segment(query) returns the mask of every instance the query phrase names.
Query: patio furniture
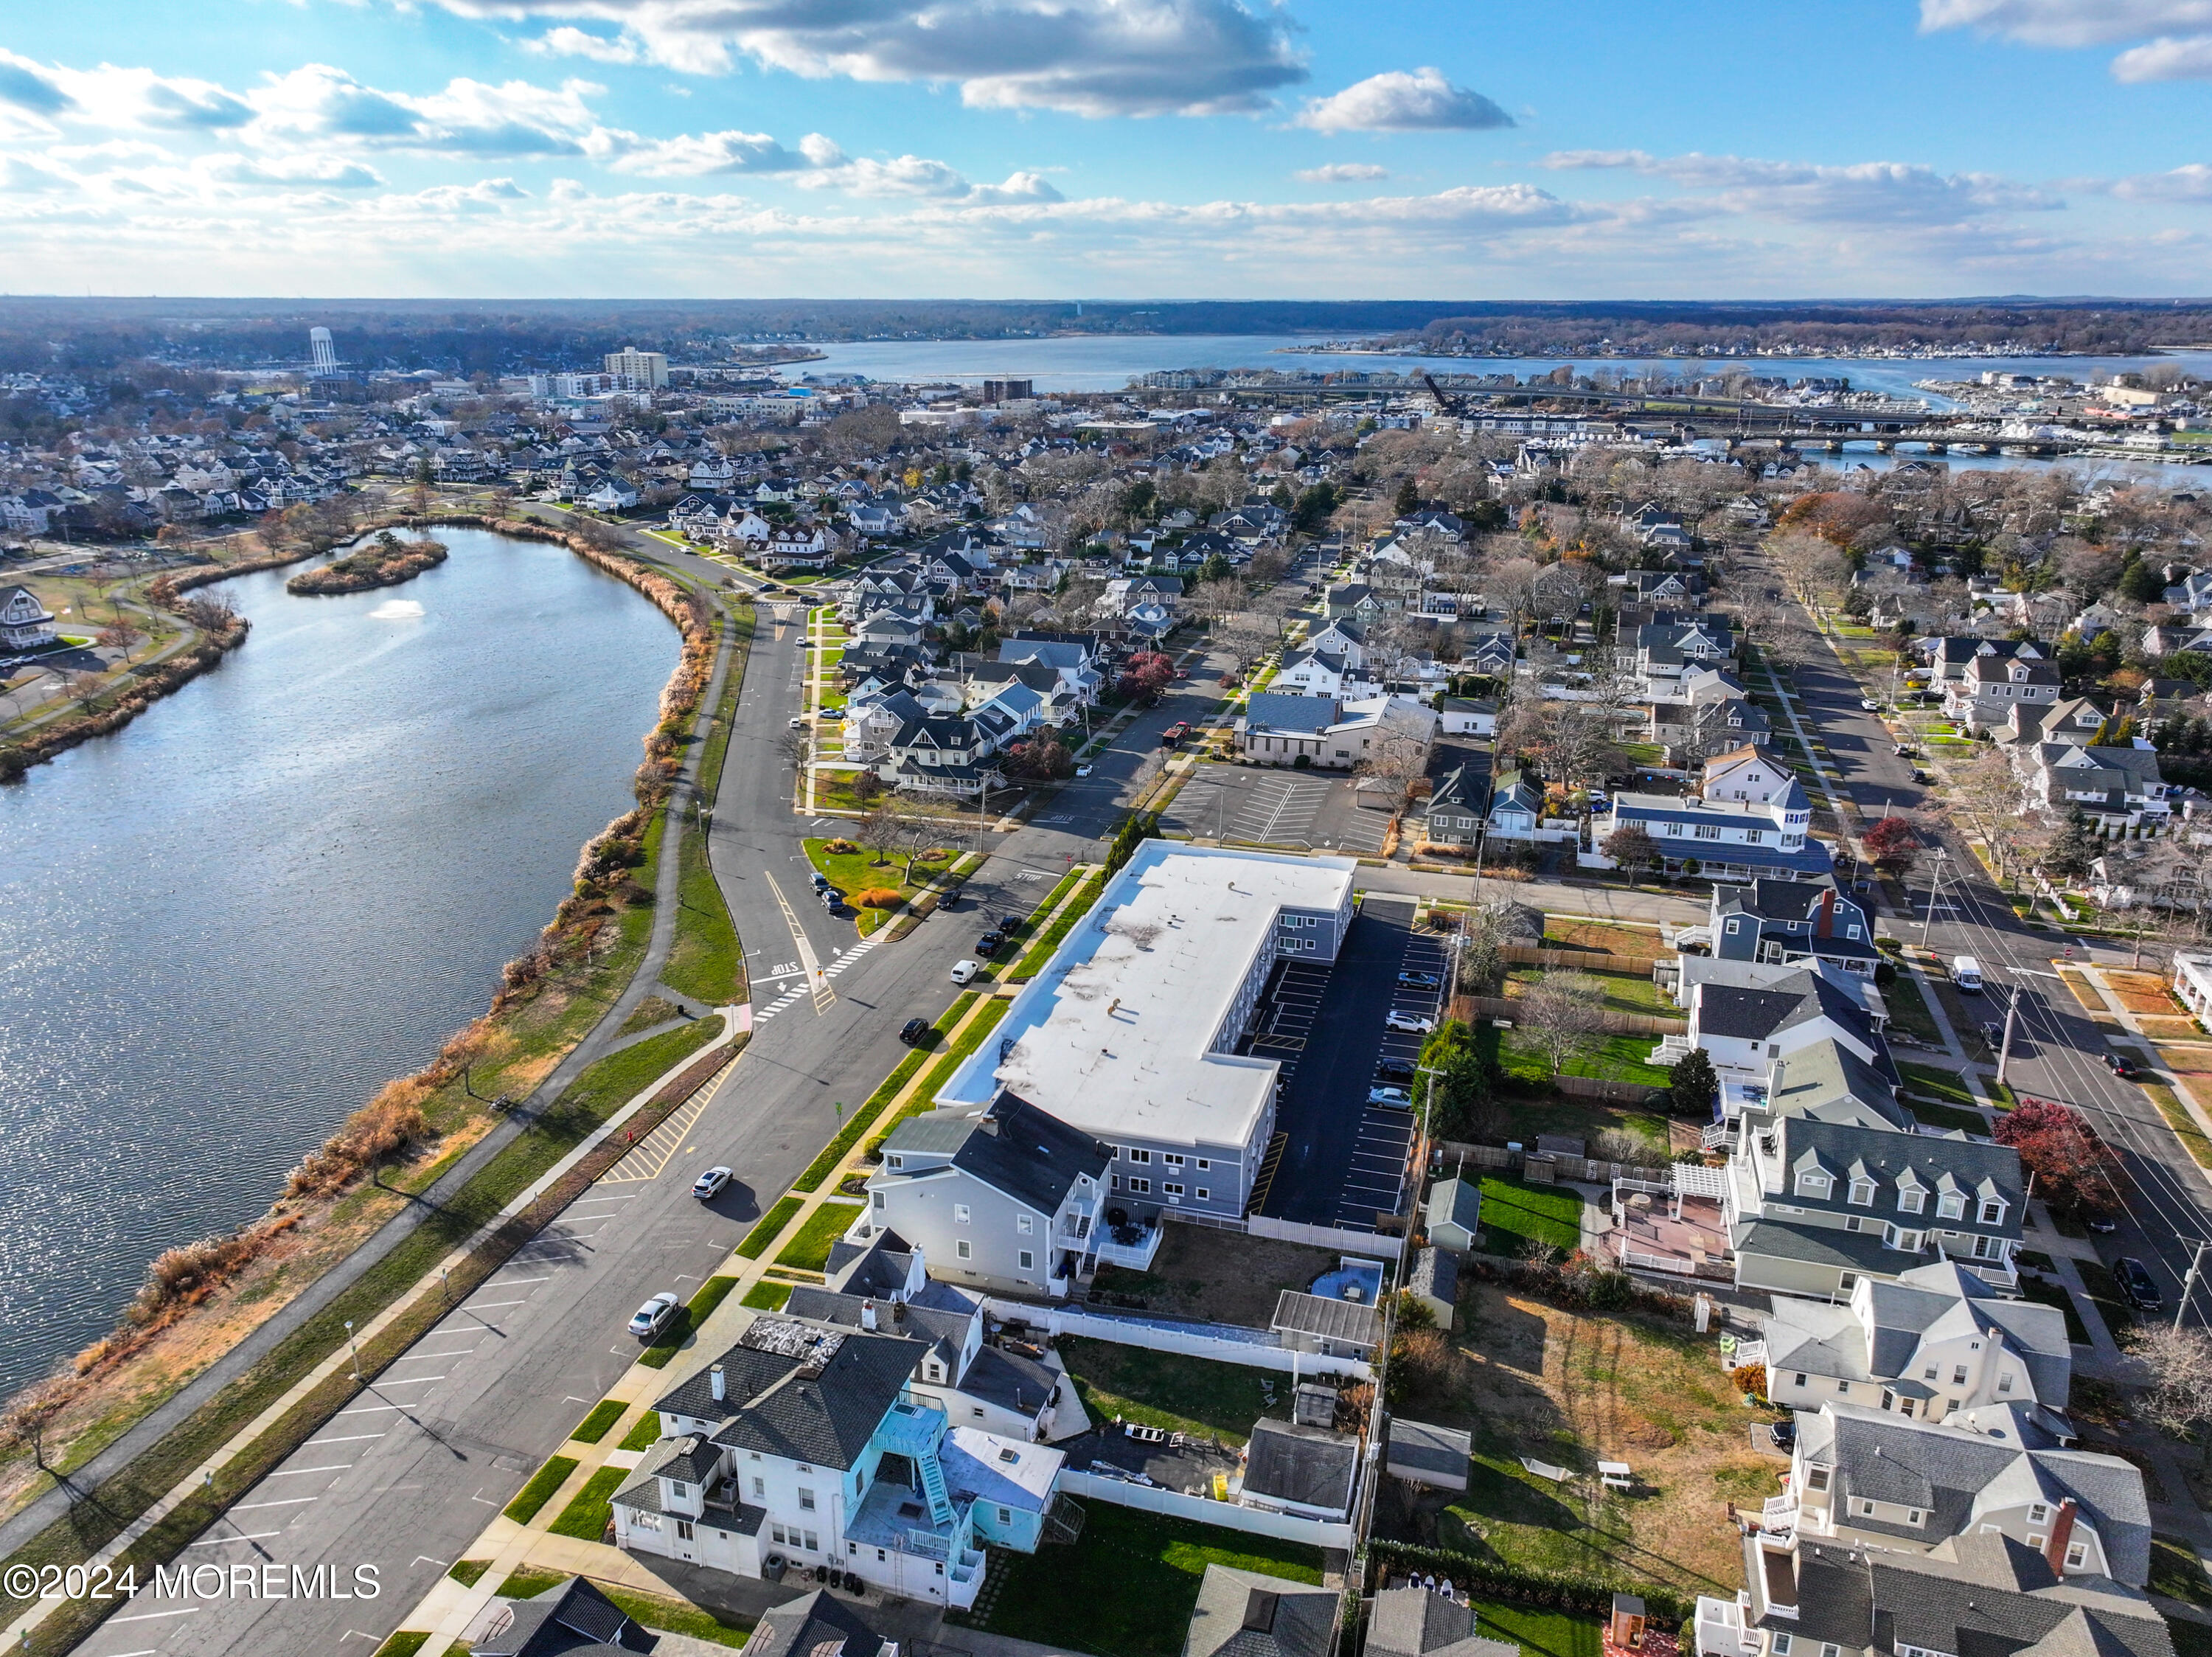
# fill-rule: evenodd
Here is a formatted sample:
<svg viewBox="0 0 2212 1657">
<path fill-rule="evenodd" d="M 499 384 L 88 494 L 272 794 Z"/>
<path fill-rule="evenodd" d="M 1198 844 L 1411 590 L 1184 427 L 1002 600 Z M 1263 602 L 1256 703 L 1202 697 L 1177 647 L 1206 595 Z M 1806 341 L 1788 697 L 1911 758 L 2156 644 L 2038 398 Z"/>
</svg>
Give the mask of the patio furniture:
<svg viewBox="0 0 2212 1657">
<path fill-rule="evenodd" d="M 1627 1464 L 1612 1461 L 1599 1461 L 1596 1465 L 1603 1488 L 1628 1491 L 1632 1485 L 1632 1471 Z"/>
<path fill-rule="evenodd" d="M 1520 1462 L 1523 1468 L 1534 1475 L 1555 1483 L 1565 1483 L 1571 1476 L 1570 1470 L 1522 1456 Z"/>
</svg>

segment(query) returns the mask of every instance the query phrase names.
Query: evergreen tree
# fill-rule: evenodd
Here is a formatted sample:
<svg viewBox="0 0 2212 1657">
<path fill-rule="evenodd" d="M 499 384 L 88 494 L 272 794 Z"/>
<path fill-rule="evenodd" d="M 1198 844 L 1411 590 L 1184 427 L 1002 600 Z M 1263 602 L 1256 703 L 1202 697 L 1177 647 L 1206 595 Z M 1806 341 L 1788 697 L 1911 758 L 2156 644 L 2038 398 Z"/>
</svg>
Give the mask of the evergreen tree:
<svg viewBox="0 0 2212 1657">
<path fill-rule="evenodd" d="M 1718 1090 L 1718 1078 L 1709 1057 L 1702 1048 L 1694 1048 L 1674 1063 L 1669 1087 L 1669 1109 L 1673 1115 L 1697 1120 L 1710 1120 Z"/>
<path fill-rule="evenodd" d="M 2124 567 L 2118 580 L 2117 589 L 2120 595 L 2140 603 L 2154 603 L 2162 600 L 2166 583 L 2161 568 L 2142 559 L 2138 555 Z"/>
<path fill-rule="evenodd" d="M 2043 860 L 2043 868 L 2047 874 L 2062 879 L 2078 879 L 2088 874 L 2093 861 L 2102 852 L 2099 838 L 2092 832 L 2087 817 L 2078 810 L 2070 813 L 2066 823 L 2053 840 Z"/>
</svg>

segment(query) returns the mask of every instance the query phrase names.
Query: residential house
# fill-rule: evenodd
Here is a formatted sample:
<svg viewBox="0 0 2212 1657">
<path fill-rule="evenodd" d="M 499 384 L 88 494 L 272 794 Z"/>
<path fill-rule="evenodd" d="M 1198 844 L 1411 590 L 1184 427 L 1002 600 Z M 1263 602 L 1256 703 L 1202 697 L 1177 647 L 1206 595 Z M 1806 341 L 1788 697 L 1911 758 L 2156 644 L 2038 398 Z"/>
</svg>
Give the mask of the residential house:
<svg viewBox="0 0 2212 1657">
<path fill-rule="evenodd" d="M 1034 1551 L 1057 1485 L 1060 1452 L 951 1424 L 945 1410 L 910 1386 L 936 1343 L 924 1339 L 823 1325 L 783 1315 L 762 1315 L 715 1361 L 656 1401 L 665 1435 L 612 1500 L 617 1545 L 750 1577 L 763 1577 L 772 1557 L 793 1566 L 842 1569 L 892 1594 L 963 1608 L 973 1603 L 983 1574 L 985 1546 Z"/>
<path fill-rule="evenodd" d="M 1329 1522 L 1341 1522 L 1350 1516 L 1358 1474 L 1360 1440 L 1328 1427 L 1262 1417 L 1253 1423 L 1238 1504 L 1249 1508 Z"/>
<path fill-rule="evenodd" d="M 763 1611 L 744 1648 L 750 1657 L 900 1657 L 902 1640 L 908 1636 L 909 1619 L 893 1610 L 839 1599 L 819 1588 Z"/>
<path fill-rule="evenodd" d="M 1512 673 L 1518 649 L 1512 634 L 1503 630 L 1483 630 L 1468 632 L 1460 642 L 1461 670 L 1500 679 Z"/>
<path fill-rule="evenodd" d="M 1488 837 L 1504 840 L 1535 840 L 1542 819 L 1544 795 L 1542 783 L 1534 774 L 1516 767 L 1498 774 L 1492 787 L 1486 814 L 1485 832 Z"/>
<path fill-rule="evenodd" d="M 1863 906 L 1827 878 L 1759 878 L 1745 885 L 1715 885 L 1711 894 L 1707 928 L 1714 955 L 1723 959 L 1794 965 L 1825 962 L 1871 983 L 1879 958 L 1871 923 Z"/>
<path fill-rule="evenodd" d="M 606 1654 L 654 1652 L 659 1637 L 636 1622 L 588 1580 L 574 1575 L 527 1599 L 496 1599 L 471 1627 L 467 1648 L 471 1657 L 602 1657 Z"/>
<path fill-rule="evenodd" d="M 1471 1599 L 1455 1599 L 1424 1587 L 1385 1587 L 1374 1594 L 1366 1623 L 1364 1650 L 1367 1657 L 1519 1657 L 1519 1642 L 1480 1636 L 1479 1615 Z M 1397 1453 L 1399 1429 L 1415 1424 L 1393 1420 L 1392 1452 Z"/>
<path fill-rule="evenodd" d="M 15 651 L 41 649 L 57 643 L 58 638 L 52 624 L 56 618 L 26 586 L 14 584 L 0 589 L 0 648 Z"/>
<path fill-rule="evenodd" d="M 1992 740 L 2002 746 L 2013 746 L 2045 741 L 2096 742 L 2112 716 L 2106 710 L 2087 697 L 2063 698 L 2051 702 L 2015 702 L 2002 725 L 1989 732 Z"/>
<path fill-rule="evenodd" d="M 866 1181 L 869 1207 L 864 1224 L 889 1228 L 916 1243 L 936 1264 L 940 1278 L 1016 1295 L 1064 1296 L 1106 1237 L 1101 1210 L 1113 1148 L 1002 1088 L 986 1106 L 939 1110 L 898 1123 L 884 1142 L 883 1162 Z"/>
<path fill-rule="evenodd" d="M 1881 1079 L 1876 1085 L 1893 1096 L 1899 1080 L 1886 1046 L 1861 1000 L 1822 973 L 1807 971 L 1761 988 L 1741 987 L 1709 980 L 1695 983 L 1690 993 L 1687 1036 L 1668 1039 L 1674 1051 L 1686 1051 L 1693 1045 L 1705 1051 L 1717 1071 L 1764 1081 L 1779 1059 L 1819 1042 L 1838 1042 Z"/>
<path fill-rule="evenodd" d="M 897 1334 L 933 1343 L 918 1365 L 910 1389 L 944 1408 L 951 1422 L 1018 1441 L 1043 1442 L 1051 1437 L 1063 1379 L 1061 1372 L 988 1339 L 982 1297 L 930 1276 L 925 1251 L 881 1224 L 869 1213 L 831 1247 L 825 1286 L 795 1286 L 784 1309 L 787 1315 L 852 1330 Z"/>
<path fill-rule="evenodd" d="M 1933 685 L 1942 687 L 1963 682 L 1969 665 L 1978 659 L 1992 659 L 2000 663 L 2014 660 L 2042 661 L 2045 656 L 2045 647 L 2032 640 L 1988 639 L 1972 636 L 1948 636 L 1919 640 L 1915 647 L 1928 662 Z"/>
<path fill-rule="evenodd" d="M 1316 631 L 1310 631 L 1303 643 L 1304 649 L 1326 655 L 1342 658 L 1350 671 L 1363 671 L 1367 666 L 1364 625 L 1352 618 L 1334 619 Z"/>
<path fill-rule="evenodd" d="M 1494 734 L 1498 707 L 1496 699 L 1441 697 L 1437 703 L 1442 734 L 1489 737 Z"/>
<path fill-rule="evenodd" d="M 2039 803 L 2060 812 L 2080 810 L 2106 835 L 2134 832 L 2159 832 L 2172 817 L 2172 807 L 2156 752 L 2146 740 L 2137 746 L 2088 746 L 2076 741 L 2057 740 L 2023 745 L 2014 751 L 2015 768 L 2022 773 L 2027 793 Z"/>
<path fill-rule="evenodd" d="M 1790 770 L 1764 752 L 1757 744 L 1747 742 L 1743 746 L 1706 758 L 1698 787 L 1699 795 L 1705 800 L 1743 801 L 1765 805 L 1796 783 Z"/>
<path fill-rule="evenodd" d="M 974 795 L 1002 783 L 1002 771 L 994 756 L 1012 734 L 1011 719 L 988 708 L 962 717 L 931 716 L 910 722 L 891 738 L 876 770 L 884 781 L 921 793 Z"/>
<path fill-rule="evenodd" d="M 2069 1441 L 2075 1435 L 2064 1417 L 2070 1390 L 2070 1349 L 2064 1316 L 2058 1307 L 2000 1295 L 1983 1280 L 1948 1260 L 1911 1269 L 1893 1280 L 1863 1277 L 1840 1304 L 1785 1295 L 1774 1297 L 1760 1349 L 1773 1401 L 1802 1410 L 1843 1402 L 1936 1422 L 1995 1408 L 2024 1410 L 2033 1434 L 2051 1442 Z"/>
<path fill-rule="evenodd" d="M 1261 762 L 1349 771 L 1374 752 L 1375 743 L 1401 734 L 1425 746 L 1435 733 L 1435 715 L 1428 710 L 1407 707 L 1386 695 L 1358 700 L 1264 691 L 1252 697 L 1234 726 L 1238 752 Z"/>
<path fill-rule="evenodd" d="M 1808 837 L 1811 807 L 1802 789 L 1794 779 L 1765 802 L 1703 800 L 1642 793 L 1624 793 L 1613 797 L 1605 813 L 1591 818 L 1592 843 L 1601 846 L 1618 829 L 1642 827 L 1658 845 L 1667 869 L 1703 874 L 1716 880 L 1740 880 L 1778 874 L 1810 879 L 1831 874 L 1833 861 L 1826 844 Z"/>
<path fill-rule="evenodd" d="M 1475 844 L 1486 822 L 1489 787 L 1488 765 L 1478 762 L 1460 764 L 1437 779 L 1425 807 L 1424 839 L 1438 846 L 1468 846 Z M 1534 824 L 1532 820 L 1528 836 L 1515 838 L 1533 838 Z"/>
<path fill-rule="evenodd" d="M 1944 707 L 1948 715 L 1977 731 L 2006 725 L 2016 707 L 2055 704 L 2059 698 L 2063 682 L 2056 662 L 2019 655 L 2007 659 L 1993 655 L 1976 655 L 1967 661 L 1961 679 L 1946 684 Z"/>
<path fill-rule="evenodd" d="M 2150 1569 L 2152 1527 L 2141 1471 L 2118 1456 L 2021 1440 L 2012 1430 L 2013 1411 L 1977 1426 L 1956 1415 L 1942 1422 L 1832 1400 L 1799 1416 L 1790 1483 L 1799 1537 L 1890 1553 L 1953 1555 L 1959 1538 L 2002 1536 L 2069 1576 L 2144 1586 Z"/>
<path fill-rule="evenodd" d="M 1216 1563 L 1207 1563 L 1189 1620 L 1181 1657 L 1329 1657 L 1334 1638 L 1340 1593 L 1335 1590 Z"/>
<path fill-rule="evenodd" d="M 1349 619 L 1364 624 L 1370 623 L 1385 612 L 1385 605 L 1371 587 L 1364 582 L 1345 582 L 1328 588 L 1323 596 L 1323 613 L 1332 622 Z"/>
<path fill-rule="evenodd" d="M 1270 683 L 1270 690 L 1276 693 L 1341 698 L 1348 695 L 1357 695 L 1371 685 L 1371 682 L 1358 676 L 1344 657 L 1303 649 L 1285 652 L 1277 673 Z"/>
</svg>

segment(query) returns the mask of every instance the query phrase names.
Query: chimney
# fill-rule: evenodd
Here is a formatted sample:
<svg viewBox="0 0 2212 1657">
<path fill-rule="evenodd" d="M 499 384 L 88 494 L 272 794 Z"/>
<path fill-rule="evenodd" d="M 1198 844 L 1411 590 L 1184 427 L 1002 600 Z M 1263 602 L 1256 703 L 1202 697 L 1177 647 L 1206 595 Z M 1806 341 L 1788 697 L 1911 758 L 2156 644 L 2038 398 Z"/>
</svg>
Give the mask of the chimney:
<svg viewBox="0 0 2212 1657">
<path fill-rule="evenodd" d="M 711 1398 L 718 1403 L 726 1399 L 726 1381 L 724 1367 L 718 1363 L 712 1366 L 709 1372 Z"/>
<path fill-rule="evenodd" d="M 1821 890 L 1818 922 L 1816 927 L 1816 935 L 1822 938 L 1832 937 L 1833 930 L 1834 891 L 1832 887 Z"/>
<path fill-rule="evenodd" d="M 2045 1556 L 2055 1575 L 2063 1578 L 2066 1556 L 2077 1512 L 2077 1502 L 2074 1497 L 2069 1496 L 2059 1505 L 2045 1551 Z"/>
<path fill-rule="evenodd" d="M 865 1300 L 860 1311 L 860 1324 L 863 1330 L 871 1333 L 878 1330 L 878 1316 L 875 1303 L 872 1299 Z"/>
</svg>

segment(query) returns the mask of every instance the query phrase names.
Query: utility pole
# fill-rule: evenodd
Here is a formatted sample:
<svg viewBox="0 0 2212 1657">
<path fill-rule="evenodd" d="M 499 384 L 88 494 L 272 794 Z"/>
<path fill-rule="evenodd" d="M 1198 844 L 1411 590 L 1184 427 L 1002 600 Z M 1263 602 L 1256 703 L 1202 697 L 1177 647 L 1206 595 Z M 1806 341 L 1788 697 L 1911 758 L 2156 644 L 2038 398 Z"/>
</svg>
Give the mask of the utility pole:
<svg viewBox="0 0 2212 1657">
<path fill-rule="evenodd" d="M 1945 862 L 1948 857 L 1948 848 L 1939 845 L 1931 865 L 1931 878 L 1927 911 L 1923 917 L 1922 942 L 1923 948 L 1927 946 L 1929 929 L 1943 878 Z"/>
<path fill-rule="evenodd" d="M 2179 1299 L 2173 1327 L 2178 1331 L 2182 1326 L 2200 1270 L 2205 1251 L 2212 1243 L 2201 1240 L 2195 1244 L 2191 1264 L 2183 1282 Z"/>
<path fill-rule="evenodd" d="M 2023 991 L 2023 986 L 2014 984 L 2008 1002 L 2006 1014 L 1995 1078 L 1996 1082 L 2000 1087 L 2005 1085 L 2020 1001 Z"/>
</svg>

